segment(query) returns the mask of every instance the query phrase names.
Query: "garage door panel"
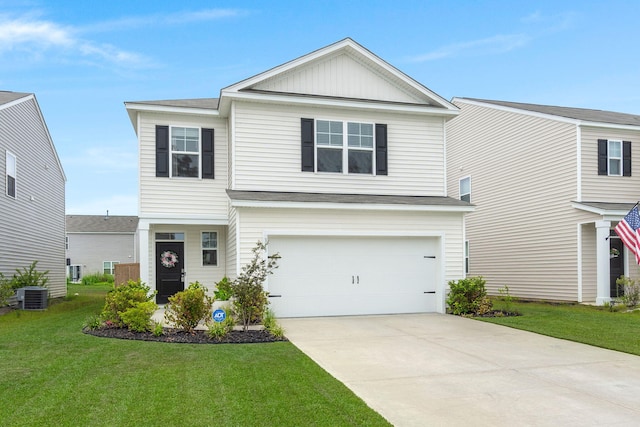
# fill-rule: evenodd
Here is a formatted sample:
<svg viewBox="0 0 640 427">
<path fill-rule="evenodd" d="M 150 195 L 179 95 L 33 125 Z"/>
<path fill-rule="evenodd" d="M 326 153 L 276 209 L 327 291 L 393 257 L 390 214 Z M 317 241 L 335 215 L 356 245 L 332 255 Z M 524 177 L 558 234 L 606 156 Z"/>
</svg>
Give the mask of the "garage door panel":
<svg viewBox="0 0 640 427">
<path fill-rule="evenodd" d="M 281 256 L 279 267 L 269 279 L 268 287 L 272 307 L 276 314 L 283 317 L 336 315 L 403 313 L 435 311 L 437 273 L 436 252 L 439 240 L 431 238 L 371 237 L 275 236 L 270 238 L 269 253 L 279 252 Z"/>
</svg>

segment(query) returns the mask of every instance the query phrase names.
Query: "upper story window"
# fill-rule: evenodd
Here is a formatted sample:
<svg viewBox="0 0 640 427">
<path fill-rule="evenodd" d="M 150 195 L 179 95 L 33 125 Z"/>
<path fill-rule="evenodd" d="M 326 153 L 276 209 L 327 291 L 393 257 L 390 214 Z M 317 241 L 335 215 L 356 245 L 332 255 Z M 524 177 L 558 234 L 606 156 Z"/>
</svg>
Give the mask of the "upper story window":
<svg viewBox="0 0 640 427">
<path fill-rule="evenodd" d="M 598 142 L 598 175 L 621 176 L 631 176 L 631 165 L 632 161 L 631 152 L 631 141 L 612 140 L 600 139 Z"/>
<path fill-rule="evenodd" d="M 197 178 L 200 176 L 199 171 L 200 145 L 199 128 L 171 127 L 171 177 L 192 177 Z"/>
<path fill-rule="evenodd" d="M 331 172 L 344 173 L 345 169 L 348 173 L 367 174 L 373 174 L 374 148 L 374 137 L 373 124 L 367 123 L 348 122 L 316 120 L 317 172 Z"/>
<path fill-rule="evenodd" d="M 214 145 L 214 129 L 156 125 L 156 145 L 155 149 L 156 157 L 156 177 L 178 177 L 214 179 L 215 154 Z"/>
<path fill-rule="evenodd" d="M 470 177 L 464 177 L 466 178 L 461 178 L 459 182 L 459 194 L 460 200 L 462 200 L 470 203 L 471 201 L 471 186 Z"/>
<path fill-rule="evenodd" d="M 16 189 L 17 167 L 17 163 L 16 156 L 7 151 L 6 154 L 6 194 L 11 197 L 16 198 Z"/>
<path fill-rule="evenodd" d="M 201 232 L 202 252 L 202 266 L 217 266 L 218 264 L 217 249 L 218 245 L 217 238 L 217 232 Z"/>
<path fill-rule="evenodd" d="M 356 122 L 306 119 L 302 118 L 301 132 L 302 172 L 327 172 L 352 174 L 387 175 L 387 125 Z"/>
</svg>

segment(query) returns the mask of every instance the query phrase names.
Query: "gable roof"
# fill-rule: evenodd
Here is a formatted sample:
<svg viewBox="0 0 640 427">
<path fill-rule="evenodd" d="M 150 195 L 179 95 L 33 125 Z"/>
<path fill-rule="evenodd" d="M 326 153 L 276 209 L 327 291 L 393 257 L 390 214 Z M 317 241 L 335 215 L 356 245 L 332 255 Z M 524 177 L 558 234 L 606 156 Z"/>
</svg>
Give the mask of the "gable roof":
<svg viewBox="0 0 640 427">
<path fill-rule="evenodd" d="M 32 94 L 26 93 L 15 92 L 5 91 L 0 91 L 0 106 L 2 106 L 11 102 L 28 96 Z"/>
<path fill-rule="evenodd" d="M 609 124 L 628 126 L 640 126 L 640 115 L 637 115 L 601 110 L 554 106 L 524 103 L 472 98 L 454 98 L 453 102 L 459 101 L 463 102 L 470 101 L 473 103 L 479 103 L 527 111 L 574 120 L 582 122 Z"/>
<path fill-rule="evenodd" d="M 67 181 L 66 176 L 56 149 L 50 134 L 43 115 L 36 98 L 35 94 L 31 93 L 27 93 L 4 91 L 0 91 L 0 110 L 8 109 L 17 104 L 32 100 L 35 105 L 35 108 L 44 130 L 55 160 L 58 166 L 58 169 L 61 174 L 63 181 Z"/>
<path fill-rule="evenodd" d="M 383 60 L 350 38 L 346 38 L 337 42 L 222 89 L 220 110 L 228 108 L 228 99 L 235 98 L 252 98 L 252 94 L 293 95 L 310 95 L 314 97 L 326 97 L 333 98 L 333 102 L 348 99 L 355 99 L 361 101 L 380 102 L 380 98 L 373 96 L 369 97 L 361 93 L 354 95 L 332 97 L 330 93 L 320 91 L 313 93 L 307 90 L 303 91 L 296 91 L 295 82 L 296 74 L 303 74 L 313 72 L 312 65 L 327 62 L 326 68 L 330 67 L 339 74 L 340 68 L 336 65 L 327 63 L 338 56 L 344 56 L 343 66 L 350 71 L 377 77 L 379 84 L 395 88 L 398 93 L 398 97 L 381 100 L 392 103 L 419 106 L 432 112 L 451 116 L 457 114 L 458 108 L 426 87 Z M 284 79 L 287 83 L 280 83 Z"/>
<path fill-rule="evenodd" d="M 66 215 L 66 229 L 67 233 L 135 233 L 138 223 L 138 216 L 121 216 L 99 215 Z"/>
</svg>

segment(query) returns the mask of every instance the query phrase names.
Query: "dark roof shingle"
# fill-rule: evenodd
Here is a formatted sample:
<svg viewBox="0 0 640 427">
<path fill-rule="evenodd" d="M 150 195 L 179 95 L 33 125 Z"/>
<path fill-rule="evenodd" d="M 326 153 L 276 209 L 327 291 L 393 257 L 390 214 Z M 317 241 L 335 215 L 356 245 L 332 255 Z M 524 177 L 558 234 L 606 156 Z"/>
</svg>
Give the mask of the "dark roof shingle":
<svg viewBox="0 0 640 427">
<path fill-rule="evenodd" d="M 75 232 L 80 233 L 132 233 L 136 231 L 138 223 L 138 216 L 84 215 L 66 215 L 66 231 L 71 233 Z"/>
</svg>

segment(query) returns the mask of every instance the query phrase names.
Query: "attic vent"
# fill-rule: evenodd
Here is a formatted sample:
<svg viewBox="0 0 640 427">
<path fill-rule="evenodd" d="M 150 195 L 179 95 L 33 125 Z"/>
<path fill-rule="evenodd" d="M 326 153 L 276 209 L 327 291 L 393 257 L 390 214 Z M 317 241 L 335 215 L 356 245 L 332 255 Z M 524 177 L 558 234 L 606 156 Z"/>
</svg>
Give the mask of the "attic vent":
<svg viewBox="0 0 640 427">
<path fill-rule="evenodd" d="M 47 308 L 48 290 L 49 289 L 41 287 L 30 286 L 17 289 L 16 295 L 19 306 L 20 309 L 27 310 L 43 310 Z"/>
</svg>

